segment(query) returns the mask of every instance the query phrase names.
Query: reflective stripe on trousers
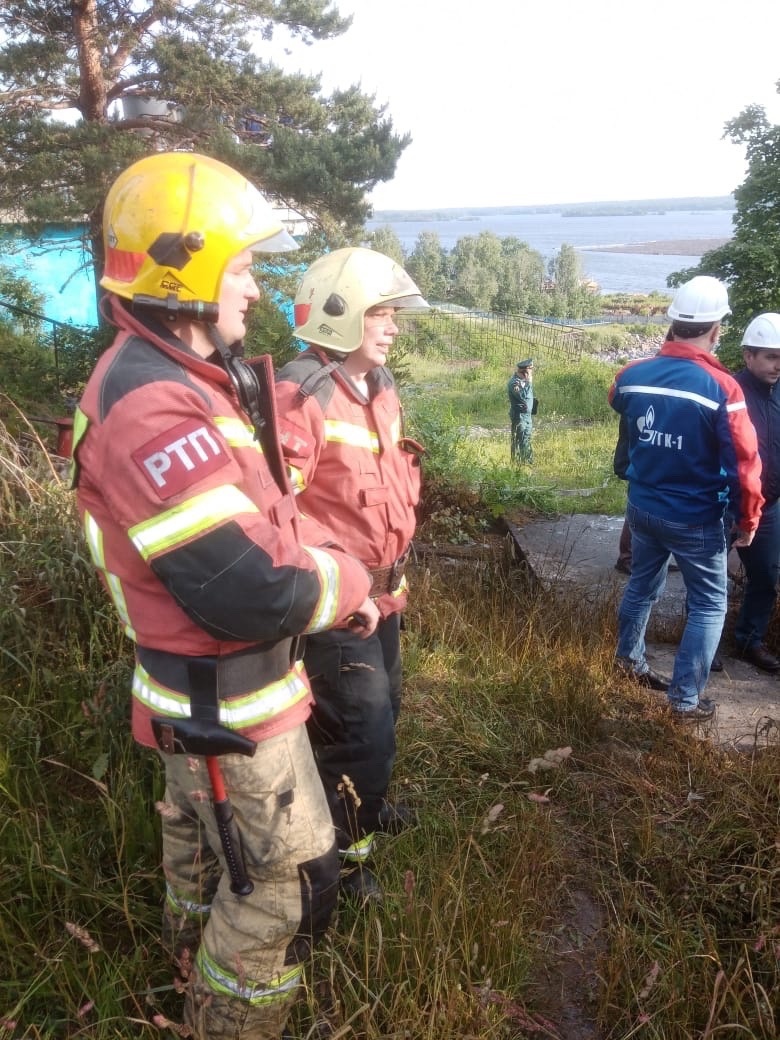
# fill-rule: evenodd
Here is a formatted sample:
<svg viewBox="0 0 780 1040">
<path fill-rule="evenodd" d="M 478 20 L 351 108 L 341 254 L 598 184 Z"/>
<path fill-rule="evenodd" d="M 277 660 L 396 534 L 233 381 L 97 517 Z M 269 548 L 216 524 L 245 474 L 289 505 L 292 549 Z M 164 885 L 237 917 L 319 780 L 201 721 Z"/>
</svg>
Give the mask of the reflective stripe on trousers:
<svg viewBox="0 0 780 1040">
<path fill-rule="evenodd" d="M 374 839 L 374 834 L 373 832 L 358 840 L 352 843 L 346 848 L 339 848 L 339 855 L 344 863 L 361 863 L 367 861 L 370 857 L 373 849 Z"/>
<path fill-rule="evenodd" d="M 325 931 L 336 900 L 339 867 L 332 822 L 303 724 L 261 743 L 255 756 L 221 755 L 220 764 L 241 837 L 247 872 L 255 887 L 251 895 L 239 897 L 231 892 L 213 812 L 205 759 L 190 756 L 162 756 L 166 771 L 165 801 L 160 811 L 163 835 L 163 864 L 172 899 L 165 904 L 169 917 L 179 907 L 181 920 L 211 903 L 211 912 L 196 918 L 198 948 L 186 952 L 195 963 L 185 1004 L 185 1018 L 199 1040 L 246 1037 L 278 1037 L 300 980 L 301 966 L 313 942 Z"/>
</svg>

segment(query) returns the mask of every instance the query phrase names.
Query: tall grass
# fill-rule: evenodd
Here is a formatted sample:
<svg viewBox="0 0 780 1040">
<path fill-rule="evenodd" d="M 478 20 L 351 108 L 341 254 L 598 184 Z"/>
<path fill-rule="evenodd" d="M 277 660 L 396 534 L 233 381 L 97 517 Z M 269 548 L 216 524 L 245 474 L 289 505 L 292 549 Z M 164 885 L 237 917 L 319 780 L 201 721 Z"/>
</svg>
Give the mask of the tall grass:
<svg viewBox="0 0 780 1040">
<path fill-rule="evenodd" d="M 613 611 L 554 596 L 528 585 L 496 538 L 466 561 L 422 555 L 411 569 L 412 598 L 404 632 L 405 704 L 401 717 L 394 793 L 419 808 L 420 825 L 380 844 L 375 865 L 386 899 L 363 910 L 341 906 L 326 945 L 313 956 L 306 1000 L 295 1013 L 295 1034 L 312 1037 L 319 1019 L 331 1019 L 334 1040 L 492 1040 L 531 1037 L 667 1040 L 725 1037 L 777 1038 L 780 977 L 780 867 L 778 859 L 780 757 L 776 742 L 745 756 L 727 754 L 675 727 L 655 702 L 612 673 Z M 128 725 L 130 657 L 84 551 L 70 495 L 40 449 L 23 458 L 15 439 L 1 433 L 2 507 L 0 521 L 0 844 L 4 897 L 0 923 L 0 1035 L 4 1040 L 153 1037 L 180 1021 L 182 1004 L 158 934 L 163 894 L 155 801 L 162 791 L 155 756 L 134 747 Z M 607 444 L 572 439 L 579 426 L 562 423 L 535 441 L 539 460 L 526 480 L 552 479 L 554 458 L 607 455 Z M 421 544 L 431 543 L 430 526 L 448 508 L 443 475 L 432 480 Z M 464 515 L 449 514 L 455 527 L 485 514 L 478 492 L 466 490 Z M 472 439 L 445 423 L 440 450 L 461 453 Z M 480 455 L 467 455 L 475 477 Z"/>
<path fill-rule="evenodd" d="M 575 362 L 540 353 L 534 360 L 534 391 L 541 404 L 534 422 L 532 467 L 510 462 L 508 400 L 506 386 L 512 373 L 502 356 L 452 362 L 405 354 L 404 359 L 410 370 L 411 384 L 403 389 L 410 431 L 427 447 L 426 473 L 458 486 L 476 490 L 495 514 L 520 509 L 567 513 L 578 511 L 621 515 L 625 508 L 625 485 L 612 474 L 612 455 L 617 435 L 617 418 L 607 402 L 607 392 L 616 368 L 587 356 Z M 521 352 L 524 344 L 518 343 L 516 352 Z"/>
</svg>

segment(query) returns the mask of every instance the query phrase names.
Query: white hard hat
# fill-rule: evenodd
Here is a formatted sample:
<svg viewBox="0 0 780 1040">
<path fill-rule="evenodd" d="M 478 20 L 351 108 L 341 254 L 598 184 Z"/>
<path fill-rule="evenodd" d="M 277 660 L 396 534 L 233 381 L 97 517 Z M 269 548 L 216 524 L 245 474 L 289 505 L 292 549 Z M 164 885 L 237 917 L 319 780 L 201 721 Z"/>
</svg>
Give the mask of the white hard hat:
<svg viewBox="0 0 780 1040">
<path fill-rule="evenodd" d="M 673 320 L 699 324 L 714 323 L 731 313 L 726 286 L 720 281 L 712 276 L 700 275 L 693 278 L 679 287 L 668 309 L 668 316 Z"/>
<path fill-rule="evenodd" d="M 759 315 L 752 320 L 745 330 L 741 343 L 742 347 L 749 347 L 765 349 L 780 349 L 780 313 L 767 312 Z"/>
</svg>

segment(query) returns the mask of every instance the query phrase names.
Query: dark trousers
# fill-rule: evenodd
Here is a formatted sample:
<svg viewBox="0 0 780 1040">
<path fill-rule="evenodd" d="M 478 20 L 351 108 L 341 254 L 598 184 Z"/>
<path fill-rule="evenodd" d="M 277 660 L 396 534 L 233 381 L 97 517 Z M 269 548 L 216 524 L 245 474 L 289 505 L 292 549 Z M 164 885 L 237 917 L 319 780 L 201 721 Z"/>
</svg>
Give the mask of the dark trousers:
<svg viewBox="0 0 780 1040">
<path fill-rule="evenodd" d="M 737 617 L 734 636 L 735 642 L 741 651 L 764 641 L 776 602 L 778 578 L 780 571 L 780 502 L 776 502 L 763 510 L 760 522 L 750 547 L 736 549 L 745 571 L 745 580 L 743 600 Z"/>
<path fill-rule="evenodd" d="M 532 444 L 532 419 L 530 414 L 515 412 L 513 409 L 510 413 L 511 430 L 510 435 L 510 451 L 511 461 L 531 462 L 533 457 Z"/>
<path fill-rule="evenodd" d="M 386 798 L 395 758 L 395 724 L 401 708 L 400 614 L 381 620 L 372 637 L 363 640 L 347 630 L 333 630 L 307 637 L 304 661 L 311 683 L 315 701 L 308 729 L 315 757 L 336 828 L 339 847 L 343 849 L 377 830 L 378 815 Z"/>
<path fill-rule="evenodd" d="M 625 518 L 622 527 L 619 542 L 618 563 L 630 569 L 632 560 L 632 550 L 631 531 L 627 518 Z"/>
</svg>

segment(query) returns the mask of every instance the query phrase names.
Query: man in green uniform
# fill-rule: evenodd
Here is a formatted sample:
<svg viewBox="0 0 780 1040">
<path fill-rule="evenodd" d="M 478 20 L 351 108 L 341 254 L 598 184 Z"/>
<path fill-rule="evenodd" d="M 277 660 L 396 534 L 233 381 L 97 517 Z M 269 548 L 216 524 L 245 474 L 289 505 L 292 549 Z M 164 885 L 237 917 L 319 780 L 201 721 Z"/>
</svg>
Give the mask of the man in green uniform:
<svg viewBox="0 0 780 1040">
<path fill-rule="evenodd" d="M 532 382 L 533 359 L 528 358 L 517 362 L 516 370 L 507 384 L 507 389 L 510 405 L 511 439 L 511 460 L 530 463 L 533 459 L 531 442 L 532 432 L 533 389 Z"/>
</svg>

